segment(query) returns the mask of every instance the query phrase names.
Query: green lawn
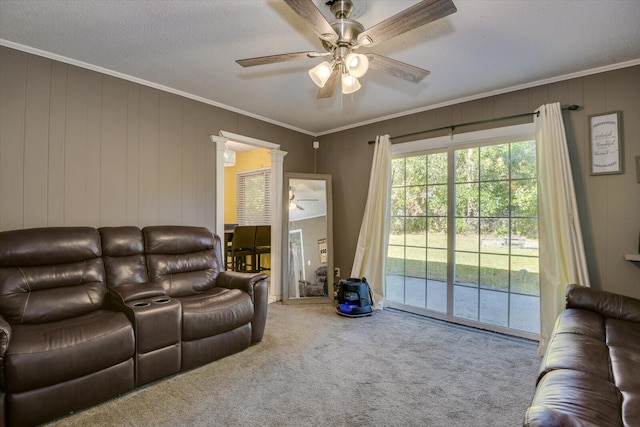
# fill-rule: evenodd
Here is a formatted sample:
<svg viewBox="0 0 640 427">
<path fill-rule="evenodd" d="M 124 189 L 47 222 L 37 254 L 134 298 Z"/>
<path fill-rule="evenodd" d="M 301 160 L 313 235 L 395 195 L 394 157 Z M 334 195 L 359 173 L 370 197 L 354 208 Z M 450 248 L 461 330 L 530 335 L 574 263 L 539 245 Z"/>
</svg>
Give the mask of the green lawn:
<svg viewBox="0 0 640 427">
<path fill-rule="evenodd" d="M 511 266 L 509 266 L 509 246 L 503 245 L 502 238 L 495 236 L 485 236 L 479 248 L 477 236 L 456 236 L 456 248 L 455 283 L 479 284 L 484 288 L 509 291 L 509 277 L 511 281 L 511 291 L 524 294 L 539 295 L 538 241 L 528 240 L 524 248 L 512 248 L 511 253 Z M 447 281 L 447 236 L 443 233 L 428 233 L 428 250 L 424 234 L 407 235 L 407 247 L 401 246 L 404 242 L 404 235 L 391 235 L 387 261 L 387 272 L 416 277 L 425 277 L 430 279 Z"/>
</svg>

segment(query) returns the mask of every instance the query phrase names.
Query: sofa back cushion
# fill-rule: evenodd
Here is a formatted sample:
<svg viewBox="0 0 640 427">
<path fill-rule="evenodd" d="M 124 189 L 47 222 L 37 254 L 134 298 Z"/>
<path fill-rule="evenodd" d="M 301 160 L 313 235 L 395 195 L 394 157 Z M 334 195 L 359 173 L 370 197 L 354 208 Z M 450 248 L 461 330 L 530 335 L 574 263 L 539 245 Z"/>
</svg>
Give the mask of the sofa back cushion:
<svg viewBox="0 0 640 427">
<path fill-rule="evenodd" d="M 147 258 L 147 264 L 150 281 L 161 286 L 169 296 L 176 297 L 197 294 L 213 288 L 218 275 L 223 269 L 220 239 L 213 236 L 209 230 L 203 227 L 179 226 L 152 226 L 143 228 L 145 251 Z"/>
<path fill-rule="evenodd" d="M 106 293 L 105 276 L 101 255 L 100 237 L 97 230 L 87 227 L 51 227 L 0 232 L 0 314 L 11 324 L 36 324 L 65 319 L 88 313 L 101 307 Z"/>
<path fill-rule="evenodd" d="M 119 286 L 123 284 L 142 283 L 148 282 L 148 278 L 146 262 L 144 254 L 144 247 L 142 231 L 138 228 L 133 226 L 123 226 L 121 227 L 103 227 L 99 229 L 101 240 L 103 259 L 106 275 L 106 283 L 109 288 Z"/>
<path fill-rule="evenodd" d="M 577 285 L 570 285 L 567 287 L 566 300 L 566 308 L 581 308 L 590 310 L 601 314 L 606 317 L 609 317 L 636 322 L 640 322 L 640 299 Z"/>
</svg>

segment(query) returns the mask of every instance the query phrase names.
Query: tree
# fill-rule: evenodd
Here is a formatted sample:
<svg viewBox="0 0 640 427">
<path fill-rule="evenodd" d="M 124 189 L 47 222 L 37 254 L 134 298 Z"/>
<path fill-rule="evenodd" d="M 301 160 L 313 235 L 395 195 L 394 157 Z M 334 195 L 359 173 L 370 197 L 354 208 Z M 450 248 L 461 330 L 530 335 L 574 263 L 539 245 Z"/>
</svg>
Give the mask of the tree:
<svg viewBox="0 0 640 427">
<path fill-rule="evenodd" d="M 523 141 L 454 150 L 454 167 L 455 199 L 456 233 L 490 234 L 502 236 L 512 233 L 531 238 L 538 235 L 536 221 L 524 221 L 537 216 L 536 150 L 535 141 Z M 428 218 L 426 229 L 431 232 L 446 232 L 448 201 L 448 152 L 439 152 L 394 159 L 392 163 L 393 179 L 392 202 L 392 213 L 393 217 Z M 405 233 L 421 233 L 425 231 L 425 221 L 405 221 Z M 468 221 L 467 218 L 483 218 L 478 231 L 478 221 Z M 497 221 L 502 218 L 514 220 L 510 231 L 508 221 Z"/>
</svg>

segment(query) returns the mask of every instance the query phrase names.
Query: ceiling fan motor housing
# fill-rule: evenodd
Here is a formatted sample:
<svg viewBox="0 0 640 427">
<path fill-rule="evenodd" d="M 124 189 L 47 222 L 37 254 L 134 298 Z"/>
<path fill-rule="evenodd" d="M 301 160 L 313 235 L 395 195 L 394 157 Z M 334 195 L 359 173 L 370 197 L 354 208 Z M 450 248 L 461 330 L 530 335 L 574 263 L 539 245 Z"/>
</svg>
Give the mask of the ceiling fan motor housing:
<svg viewBox="0 0 640 427">
<path fill-rule="evenodd" d="M 337 47 L 348 47 L 348 51 L 340 56 L 342 58 L 351 51 L 357 40 L 360 33 L 364 31 L 364 28 L 360 22 L 345 18 L 341 18 L 342 15 L 336 13 L 336 20 L 329 23 L 338 36 L 338 39 L 328 40 L 320 39 L 324 48 L 329 52 L 331 52 Z"/>
<path fill-rule="evenodd" d="M 337 19 L 329 23 L 338 36 L 338 40 L 327 40 L 321 39 L 324 48 L 329 52 L 337 51 L 335 55 L 335 60 L 343 60 L 346 55 L 351 51 L 353 46 L 357 40 L 360 33 L 364 31 L 364 26 L 357 21 L 349 19 L 354 8 L 353 3 L 349 0 L 338 0 L 327 2 L 333 15 Z"/>
<path fill-rule="evenodd" d="M 348 19 L 353 11 L 354 7 L 351 0 L 335 0 L 327 3 L 330 7 L 330 9 L 334 16 L 338 19 Z"/>
<path fill-rule="evenodd" d="M 357 21 L 349 19 L 339 19 L 330 23 L 331 26 L 338 35 L 337 45 L 343 45 L 341 44 L 351 45 L 353 41 L 357 40 L 359 34 L 364 31 L 364 27 Z"/>
</svg>

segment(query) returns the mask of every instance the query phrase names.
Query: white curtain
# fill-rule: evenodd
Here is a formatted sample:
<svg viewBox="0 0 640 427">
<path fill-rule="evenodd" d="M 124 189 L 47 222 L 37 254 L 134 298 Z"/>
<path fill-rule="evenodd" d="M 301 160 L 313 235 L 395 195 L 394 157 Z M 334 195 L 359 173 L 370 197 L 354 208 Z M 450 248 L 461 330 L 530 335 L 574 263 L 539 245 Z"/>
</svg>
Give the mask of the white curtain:
<svg viewBox="0 0 640 427">
<path fill-rule="evenodd" d="M 539 350 L 542 355 L 545 350 L 556 319 L 565 306 L 565 288 L 570 284 L 590 285 L 578 212 L 564 126 L 560 103 L 542 105 L 538 110 L 540 115 L 534 119 L 536 130 L 538 173 L 538 199 L 540 270 L 540 304 L 541 326 Z"/>
<path fill-rule="evenodd" d="M 376 137 L 376 142 L 369 183 L 368 195 L 352 268 L 351 277 L 365 277 L 371 289 L 376 310 L 382 309 L 384 300 L 386 279 L 386 256 L 388 241 L 390 217 L 391 159 L 391 147 L 389 134 Z"/>
</svg>

